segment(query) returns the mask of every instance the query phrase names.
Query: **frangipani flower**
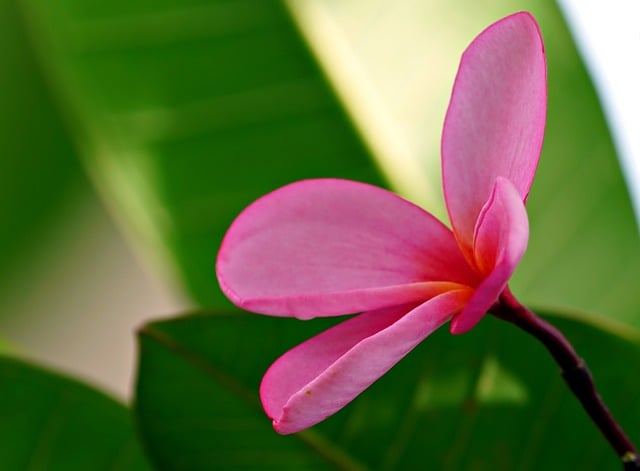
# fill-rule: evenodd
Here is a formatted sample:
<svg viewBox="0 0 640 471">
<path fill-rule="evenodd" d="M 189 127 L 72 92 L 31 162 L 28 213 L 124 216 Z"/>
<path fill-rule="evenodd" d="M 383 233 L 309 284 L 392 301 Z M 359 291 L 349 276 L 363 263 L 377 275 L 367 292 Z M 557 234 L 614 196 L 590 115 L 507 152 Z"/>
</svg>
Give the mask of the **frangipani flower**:
<svg viewBox="0 0 640 471">
<path fill-rule="evenodd" d="M 528 238 L 528 222 L 524 204 L 534 176 L 542 144 L 546 107 L 546 70 L 543 46 L 536 21 L 523 11 L 492 24 L 474 40 L 463 55 L 444 124 L 442 151 L 444 194 L 452 230 L 419 207 L 386 190 L 361 183 L 335 179 L 308 180 L 290 184 L 257 200 L 242 212 L 227 231 L 217 259 L 217 275 L 223 291 L 237 306 L 261 314 L 305 318 L 360 313 L 286 352 L 266 371 L 260 390 L 263 406 L 278 433 L 293 433 L 316 424 L 346 405 L 440 326 L 451 320 L 450 331 L 456 335 L 470 330 L 499 298 L 525 251 Z"/>
</svg>

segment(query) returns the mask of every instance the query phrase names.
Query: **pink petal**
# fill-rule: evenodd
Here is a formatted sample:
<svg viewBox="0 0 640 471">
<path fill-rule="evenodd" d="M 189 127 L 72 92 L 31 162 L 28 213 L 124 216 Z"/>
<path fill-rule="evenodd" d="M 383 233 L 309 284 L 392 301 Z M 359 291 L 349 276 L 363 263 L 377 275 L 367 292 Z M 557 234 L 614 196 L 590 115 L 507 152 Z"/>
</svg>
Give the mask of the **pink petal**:
<svg viewBox="0 0 640 471">
<path fill-rule="evenodd" d="M 261 198 L 244 210 L 233 223 L 225 237 L 217 261 L 217 274 L 223 291 L 236 304 L 245 309 L 266 314 L 306 318 L 366 311 L 396 305 L 423 301 L 435 295 L 456 288 L 460 283 L 475 285 L 479 281 L 461 254 L 451 231 L 427 212 L 392 193 L 366 184 L 336 179 L 298 181 Z"/>
<path fill-rule="evenodd" d="M 341 409 L 385 373 L 412 349 L 445 322 L 465 304 L 471 292 L 468 288 L 442 294 L 412 309 L 412 305 L 368 312 L 352 318 L 306 341 L 281 356 L 266 372 L 260 388 L 261 399 L 266 413 L 273 421 L 274 428 L 280 433 L 286 434 L 296 432 L 314 425 Z"/>
<path fill-rule="evenodd" d="M 504 176 L 512 182 L 524 201 L 528 193 L 535 173 L 542 144 L 546 109 L 546 69 L 543 45 L 537 24 L 530 14 L 522 12 L 510 16 L 491 25 L 474 40 L 463 55 L 445 121 L 442 140 L 443 176 L 445 199 L 454 231 L 465 252 L 469 257 L 476 220 L 484 203 L 487 199 L 497 176 Z"/>
<path fill-rule="evenodd" d="M 525 252 L 528 240 L 529 229 L 526 211 L 519 192 L 509 180 L 499 177 L 496 182 L 489 199 L 482 209 L 478 222 L 474 243 L 474 257 L 479 271 L 488 275 L 476 289 L 468 304 L 451 322 L 451 332 L 455 334 L 464 333 L 476 325 L 503 291 Z"/>
</svg>

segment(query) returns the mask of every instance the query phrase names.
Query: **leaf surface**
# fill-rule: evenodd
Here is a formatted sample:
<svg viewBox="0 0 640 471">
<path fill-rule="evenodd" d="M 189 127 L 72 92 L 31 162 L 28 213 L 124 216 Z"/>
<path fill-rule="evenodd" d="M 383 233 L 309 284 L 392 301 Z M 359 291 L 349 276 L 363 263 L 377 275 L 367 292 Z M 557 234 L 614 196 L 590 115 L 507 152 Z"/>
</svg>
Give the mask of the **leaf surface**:
<svg viewBox="0 0 640 471">
<path fill-rule="evenodd" d="M 10 357 L 0 357 L 0 453 L 0 470 L 53 470 L 66 471 L 107 470 L 145 470 L 149 469 L 134 432 L 129 412 L 125 407 L 105 395 L 78 382 Z"/>
<path fill-rule="evenodd" d="M 0 100 L 0 142 L 2 146 L 0 162 L 0 258 L 3 262 L 3 269 L 0 273 L 0 297 L 10 297 L 21 279 L 19 275 L 42 253 L 58 217 L 65 215 L 66 206 L 84 182 L 76 153 L 61 121 L 30 45 L 17 3 L 12 0 L 0 0 Z M 0 318 L 8 314 L 2 311 Z"/>
<path fill-rule="evenodd" d="M 514 470 L 552 469 L 619 470 L 616 457 L 561 380 L 555 364 L 539 344 L 512 326 L 491 317 L 465 336 L 452 336 L 442 328 L 345 409 L 309 431 L 289 436 L 277 436 L 260 407 L 257 392 L 261 374 L 280 353 L 330 324 L 325 319 L 308 322 L 237 314 L 231 315 L 198 315 L 149 324 L 140 331 L 141 354 L 137 387 L 136 412 L 146 447 L 160 469 L 200 470 L 209 469 L 293 469 L 389 469 Z M 640 336 L 628 341 L 589 325 L 555 317 L 553 321 L 586 357 L 604 399 L 632 438 L 640 436 L 640 406 L 635 399 L 640 392 L 640 385 L 630 373 L 640 367 Z"/>
<path fill-rule="evenodd" d="M 24 0 L 25 17 L 42 62 L 70 124 L 74 139 L 81 143 L 88 169 L 125 229 L 155 267 L 172 275 L 199 306 L 229 306 L 217 287 L 213 266 L 220 239 L 234 216 L 257 197 L 290 181 L 311 177 L 343 177 L 384 184 L 371 157 L 376 154 L 390 168 L 402 165 L 392 147 L 380 145 L 376 136 L 387 136 L 417 162 L 411 176 L 419 175 L 431 195 L 439 195 L 439 144 L 442 120 L 459 55 L 472 38 L 489 23 L 518 9 L 530 9 L 540 22 L 548 56 L 549 104 L 547 131 L 539 170 L 528 204 L 531 232 L 527 254 L 514 278 L 514 291 L 525 301 L 552 308 L 574 309 L 640 328 L 640 290 L 634 289 L 640 274 L 640 247 L 634 216 L 597 97 L 556 5 L 525 0 L 488 7 L 474 2 L 442 4 L 409 0 L 402 2 L 339 2 L 316 0 L 286 4 L 279 1 L 237 0 L 170 0 L 143 3 Z M 440 216 L 445 212 L 433 199 L 418 201 Z M 303 30 L 324 68 L 319 67 L 298 28 Z M 366 148 L 344 109 L 366 136 Z M 394 180 L 400 193 L 412 193 L 398 180 Z M 353 106 L 355 98 L 372 106 Z M 367 129 L 368 117 L 379 125 Z"/>
<path fill-rule="evenodd" d="M 53 3 L 27 0 L 25 12 L 42 59 L 66 111 L 73 132 L 83 145 L 86 165 L 108 203 L 125 224 L 125 228 L 156 267 L 177 279 L 197 303 L 210 306 L 229 305 L 217 288 L 213 267 L 216 251 L 226 228 L 241 209 L 259 196 L 288 182 L 311 177 L 342 177 L 382 183 L 368 153 L 281 2 L 256 0 L 170 1 L 131 4 L 123 1 L 106 4 L 72 0 Z"/>
</svg>

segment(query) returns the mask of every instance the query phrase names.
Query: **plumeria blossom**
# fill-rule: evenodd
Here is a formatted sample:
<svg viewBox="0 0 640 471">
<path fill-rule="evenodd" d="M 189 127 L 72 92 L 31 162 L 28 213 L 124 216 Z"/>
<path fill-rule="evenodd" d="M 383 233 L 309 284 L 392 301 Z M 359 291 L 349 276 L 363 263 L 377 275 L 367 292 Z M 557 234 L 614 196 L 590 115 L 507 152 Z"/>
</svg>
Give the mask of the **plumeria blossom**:
<svg viewBox="0 0 640 471">
<path fill-rule="evenodd" d="M 293 433 L 312 426 L 345 406 L 440 326 L 449 321 L 451 333 L 458 334 L 471 330 L 497 300 L 523 255 L 528 241 L 528 221 L 524 205 L 534 176 L 542 144 L 546 109 L 546 64 L 539 28 L 531 15 L 523 11 L 500 20 L 483 31 L 464 52 L 445 119 L 442 140 L 443 188 L 451 229 L 419 207 L 386 190 L 358 182 L 335 179 L 306 180 L 285 186 L 257 200 L 240 214 L 226 233 L 217 260 L 217 274 L 222 290 L 238 307 L 258 313 L 304 319 L 359 313 L 299 345 L 281 356 L 267 371 L 259 388 L 263 406 L 278 433 Z"/>
</svg>

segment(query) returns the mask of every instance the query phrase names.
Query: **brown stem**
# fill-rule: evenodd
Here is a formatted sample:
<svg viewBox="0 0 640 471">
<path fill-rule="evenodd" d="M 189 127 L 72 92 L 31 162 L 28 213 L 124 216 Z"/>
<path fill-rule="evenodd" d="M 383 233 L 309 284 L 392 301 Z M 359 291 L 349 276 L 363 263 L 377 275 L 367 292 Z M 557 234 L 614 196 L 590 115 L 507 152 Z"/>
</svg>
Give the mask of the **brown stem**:
<svg viewBox="0 0 640 471">
<path fill-rule="evenodd" d="M 537 316 L 531 311 L 519 303 L 507 287 L 490 310 L 494 316 L 513 324 L 535 337 L 545 346 L 561 369 L 562 377 L 588 414 L 623 462 L 624 470 L 640 470 L 640 459 L 634 446 L 607 409 L 596 389 L 592 376 L 583 360 L 579 357 L 567 339 L 553 326 Z"/>
</svg>

